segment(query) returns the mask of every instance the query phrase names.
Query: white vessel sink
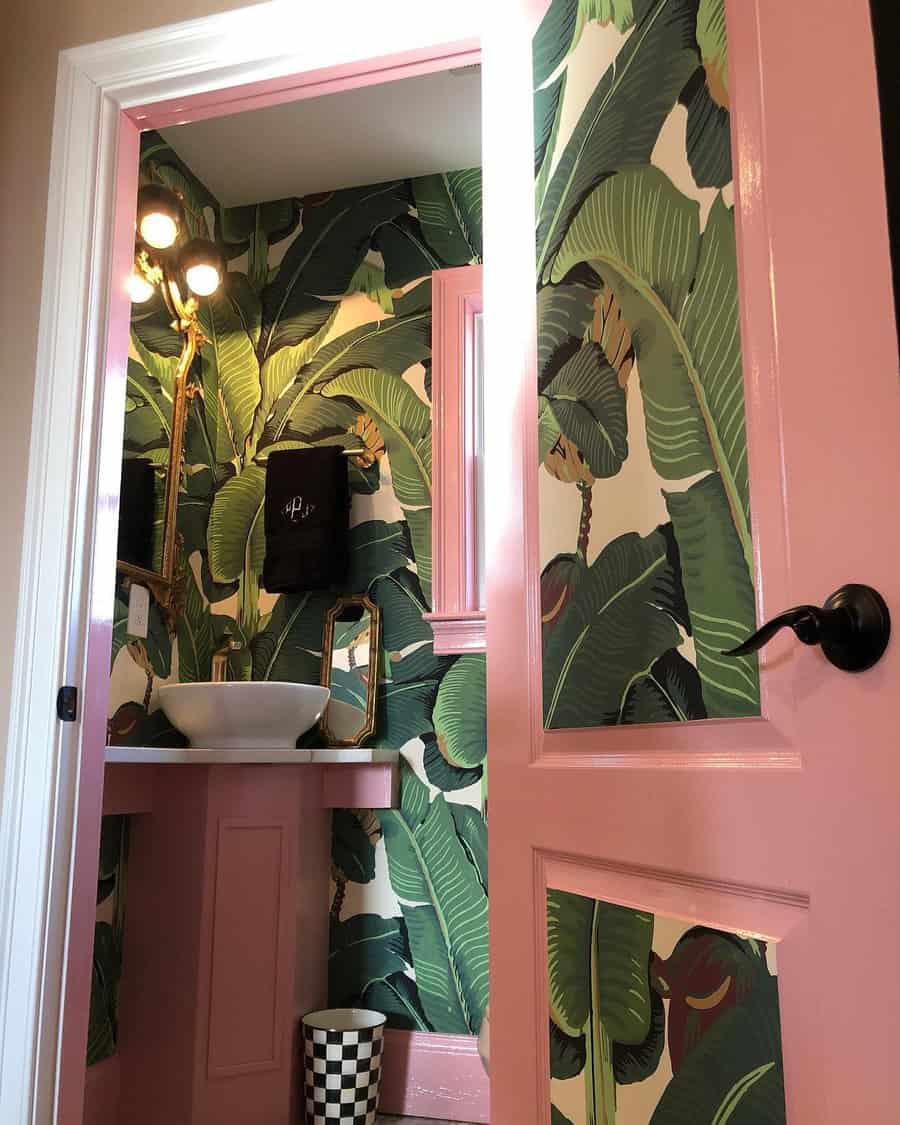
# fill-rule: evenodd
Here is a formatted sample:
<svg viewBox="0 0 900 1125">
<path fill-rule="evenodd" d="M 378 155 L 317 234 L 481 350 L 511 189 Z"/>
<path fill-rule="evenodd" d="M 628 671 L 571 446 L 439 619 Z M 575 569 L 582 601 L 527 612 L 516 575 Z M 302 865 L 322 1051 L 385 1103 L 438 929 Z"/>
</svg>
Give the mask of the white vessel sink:
<svg viewBox="0 0 900 1125">
<path fill-rule="evenodd" d="M 178 684 L 162 686 L 159 691 L 161 707 L 173 725 L 188 738 L 192 747 L 208 749 L 269 750 L 294 748 L 297 739 L 319 720 L 330 697 L 330 689 L 316 685 L 260 681 Z"/>
</svg>

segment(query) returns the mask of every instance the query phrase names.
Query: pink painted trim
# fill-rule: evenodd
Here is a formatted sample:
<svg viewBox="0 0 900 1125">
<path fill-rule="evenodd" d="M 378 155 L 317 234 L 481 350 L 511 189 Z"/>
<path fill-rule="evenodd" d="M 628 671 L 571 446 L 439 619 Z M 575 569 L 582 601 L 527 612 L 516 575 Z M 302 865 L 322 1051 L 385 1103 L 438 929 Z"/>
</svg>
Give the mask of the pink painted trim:
<svg viewBox="0 0 900 1125">
<path fill-rule="evenodd" d="M 381 1093 L 379 1108 L 382 1113 L 473 1123 L 490 1122 L 490 1084 L 478 1052 L 477 1037 L 393 1030 L 387 1029 L 384 1034 L 385 1039 Z"/>
<path fill-rule="evenodd" d="M 481 265 L 436 271 L 432 274 L 433 372 L 432 382 L 433 480 L 432 534 L 434 561 L 433 590 L 433 613 L 425 615 L 435 633 L 435 652 L 485 651 L 485 618 L 482 592 L 478 588 L 477 559 L 477 492 L 475 318 L 483 309 Z M 451 623 L 460 618 L 465 620 L 465 649 L 453 648 L 458 636 Z"/>
<path fill-rule="evenodd" d="M 356 764 L 344 763 L 320 766 L 322 777 L 322 792 L 321 807 L 325 809 L 348 808 L 393 808 L 399 806 L 399 767 L 396 762 Z"/>
<path fill-rule="evenodd" d="M 98 478 L 94 527 L 94 554 L 90 588 L 82 593 L 88 599 L 89 629 L 83 698 L 82 751 L 75 818 L 74 851 L 59 1058 L 57 1125 L 81 1125 L 85 1083 L 85 1059 L 90 1001 L 92 952 L 96 911 L 96 883 L 103 796 L 108 693 L 116 558 L 116 534 L 131 306 L 124 285 L 133 265 L 133 243 L 138 181 L 139 131 L 128 121 L 122 118 L 118 141 L 116 192 L 111 214 L 98 214 L 96 223 L 112 231 L 113 241 L 108 288 L 108 322 L 106 339 L 96 344 L 105 351 L 106 382 L 99 392 L 102 396 Z"/>
<path fill-rule="evenodd" d="M 90 626 L 87 667 L 84 685 L 84 754 L 81 760 L 71 890 L 71 903 L 59 1059 L 57 1125 L 81 1125 L 84 1103 L 86 1042 L 89 1012 L 95 905 L 96 869 L 102 808 L 116 543 L 125 387 L 130 326 L 130 303 L 123 285 L 132 265 L 141 130 L 327 93 L 479 62 L 479 43 L 464 40 L 316 69 L 293 76 L 205 92 L 193 97 L 134 106 L 119 113 L 116 190 L 113 216 L 100 215 L 97 222 L 113 233 L 107 333 L 105 341 L 107 378 L 103 391 L 103 420 L 100 449 L 99 493 L 96 506 L 95 567 L 90 590 Z M 372 802 L 373 807 L 397 804 L 396 769 L 388 790 Z M 134 802 L 121 791 L 110 795 L 109 808 Z M 325 997 L 316 997 L 311 1006 L 320 1006 Z"/>
<path fill-rule="evenodd" d="M 479 63 L 482 56 L 478 41 L 465 40 L 407 52 L 402 57 L 386 56 L 317 69 L 297 75 L 249 83 L 226 90 L 219 90 L 130 108 L 125 113 L 142 130 L 157 129 L 272 106 L 303 99 L 350 90 Z"/>
<path fill-rule="evenodd" d="M 442 615 L 435 613 L 423 615 L 430 623 L 434 636 L 433 651 L 439 655 L 450 655 L 462 653 L 482 653 L 486 651 L 486 613 L 481 611 L 471 613 L 454 615 Z"/>
<path fill-rule="evenodd" d="M 83 1125 L 119 1125 L 119 1103 L 121 1083 L 120 1064 L 118 1056 L 115 1055 L 87 1068 L 85 1083 Z"/>
</svg>

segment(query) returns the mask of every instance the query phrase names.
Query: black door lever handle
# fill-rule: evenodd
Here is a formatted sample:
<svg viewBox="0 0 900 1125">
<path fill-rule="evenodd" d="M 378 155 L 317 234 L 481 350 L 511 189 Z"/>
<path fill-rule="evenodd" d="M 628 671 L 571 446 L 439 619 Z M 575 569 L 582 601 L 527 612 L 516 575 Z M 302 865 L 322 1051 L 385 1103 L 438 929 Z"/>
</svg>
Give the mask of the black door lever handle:
<svg viewBox="0 0 900 1125">
<path fill-rule="evenodd" d="M 885 652 L 890 636 L 891 627 L 889 610 L 882 596 L 871 587 L 859 584 L 847 584 L 831 595 L 821 608 L 809 605 L 792 608 L 769 621 L 737 647 L 721 654 L 731 656 L 743 656 L 756 652 L 782 628 L 790 627 L 802 643 L 809 645 L 820 644 L 827 660 L 844 671 L 859 672 L 874 666 Z"/>
</svg>

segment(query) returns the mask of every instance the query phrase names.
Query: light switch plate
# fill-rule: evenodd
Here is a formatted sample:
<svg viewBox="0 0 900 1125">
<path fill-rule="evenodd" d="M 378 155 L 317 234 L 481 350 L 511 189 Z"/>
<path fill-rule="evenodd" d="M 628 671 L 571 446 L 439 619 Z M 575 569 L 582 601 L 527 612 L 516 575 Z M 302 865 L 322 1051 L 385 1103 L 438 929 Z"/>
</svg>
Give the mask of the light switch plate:
<svg viewBox="0 0 900 1125">
<path fill-rule="evenodd" d="M 130 636 L 144 638 L 148 636 L 149 623 L 150 593 L 148 588 L 138 584 L 132 584 L 129 593 L 129 605 L 127 625 L 127 632 Z"/>
</svg>

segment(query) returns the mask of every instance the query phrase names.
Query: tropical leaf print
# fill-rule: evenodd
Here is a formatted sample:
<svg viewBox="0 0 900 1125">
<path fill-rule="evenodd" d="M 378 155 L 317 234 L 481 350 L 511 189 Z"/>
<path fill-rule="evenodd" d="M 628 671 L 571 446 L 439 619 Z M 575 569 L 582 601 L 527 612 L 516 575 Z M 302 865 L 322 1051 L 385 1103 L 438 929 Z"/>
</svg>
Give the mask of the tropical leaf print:
<svg viewBox="0 0 900 1125">
<path fill-rule="evenodd" d="M 441 794 L 429 803 L 428 790 L 407 767 L 402 770 L 401 809 L 383 812 L 382 818 L 391 884 L 400 901 L 409 936 L 419 996 L 429 1023 L 460 1034 L 478 1034 L 488 998 L 487 897 L 477 869 L 459 836 L 450 808 Z"/>
<path fill-rule="evenodd" d="M 470 769 L 482 764 L 487 753 L 486 730 L 486 680 L 485 657 L 480 654 L 460 656 L 444 677 L 439 688 L 434 713 L 434 722 L 438 748 L 442 756 L 453 765 Z"/>
<path fill-rule="evenodd" d="M 556 448 L 563 436 L 573 444 L 593 479 L 610 477 L 618 472 L 628 454 L 626 400 L 617 373 L 609 364 L 599 344 L 589 343 L 580 348 L 562 367 L 547 386 L 539 399 L 540 448 L 543 461 Z"/>
<path fill-rule="evenodd" d="M 482 240 L 482 199 L 481 168 L 474 168 L 461 171 L 419 177 L 412 180 L 412 189 L 419 222 L 425 239 L 433 252 L 448 266 L 460 266 L 480 261 Z"/>
<path fill-rule="evenodd" d="M 539 204 L 537 250 L 539 279 L 545 281 L 557 252 L 582 201 L 607 176 L 627 165 L 647 164 L 664 121 L 697 65 L 697 48 L 695 38 L 696 0 L 654 0 L 624 43 L 614 64 L 601 78 L 564 149 Z"/>
<path fill-rule="evenodd" d="M 369 914 L 358 914 L 342 922 L 332 920 L 328 963 L 329 981 L 329 994 L 332 1002 L 344 1005 L 359 1005 L 367 990 L 377 983 L 382 983 L 396 974 L 406 973 L 412 964 L 404 920 L 400 918 L 385 918 Z"/>
<path fill-rule="evenodd" d="M 259 350 L 263 360 L 281 348 L 295 345 L 318 332 L 331 314 L 334 300 L 344 295 L 353 276 L 369 249 L 374 231 L 383 223 L 407 211 L 409 206 L 403 182 L 394 182 L 332 193 L 324 199 L 308 196 L 303 202 L 301 234 L 291 243 L 274 279 L 262 292 L 262 327 Z"/>
<path fill-rule="evenodd" d="M 679 193 L 661 171 L 649 167 L 626 170 L 612 175 L 588 197 L 567 234 L 551 276 L 560 281 L 573 266 L 587 262 L 616 293 L 633 336 L 639 368 L 651 454 L 656 471 L 666 480 L 682 479 L 709 469 L 720 473 L 732 508 L 735 530 L 749 564 L 752 559 L 749 530 L 749 501 L 737 300 L 733 215 L 719 196 L 713 206 L 701 244 L 698 205 Z"/>
<path fill-rule="evenodd" d="M 589 567 L 579 560 L 571 578 L 572 596 L 548 635 L 544 653 L 544 721 L 548 727 L 585 726 L 619 722 L 633 687 L 666 651 L 679 645 L 687 613 L 676 548 L 670 525 L 642 538 L 631 532 L 612 541 Z"/>
</svg>

